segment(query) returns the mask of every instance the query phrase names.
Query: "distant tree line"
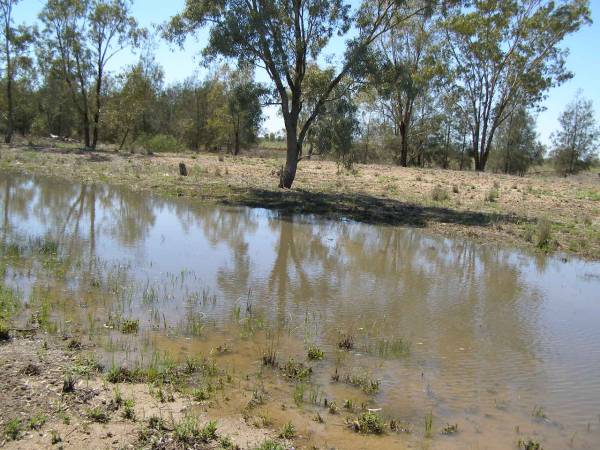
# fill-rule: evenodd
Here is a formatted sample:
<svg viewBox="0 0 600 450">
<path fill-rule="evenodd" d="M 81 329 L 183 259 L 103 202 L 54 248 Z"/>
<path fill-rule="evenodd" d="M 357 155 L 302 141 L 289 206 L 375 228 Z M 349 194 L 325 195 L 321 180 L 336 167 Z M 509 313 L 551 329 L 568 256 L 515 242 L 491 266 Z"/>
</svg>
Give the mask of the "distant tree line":
<svg viewBox="0 0 600 450">
<path fill-rule="evenodd" d="M 548 151 L 540 144 L 535 129 L 535 113 L 549 90 L 573 76 L 564 65 L 567 51 L 560 46 L 564 38 L 592 20 L 587 0 L 569 0 L 559 3 L 540 0 L 477 0 L 473 1 L 393 0 L 365 1 L 353 9 L 346 0 L 282 0 L 251 2 L 239 0 L 187 0 L 181 14 L 165 20 L 159 31 L 166 40 L 183 45 L 187 37 L 202 29 L 209 31 L 208 40 L 201 45 L 204 61 L 214 67 L 206 77 L 192 76 L 178 83 L 165 85 L 162 67 L 154 58 L 148 35 L 132 15 L 130 0 L 48 0 L 39 16 L 40 25 L 14 25 L 13 15 L 19 0 L 0 0 L 2 84 L 0 127 L 8 144 L 15 134 L 76 138 L 92 150 L 101 142 L 114 144 L 120 151 L 204 149 L 227 151 L 235 155 L 258 142 L 265 105 L 276 105 L 284 121 L 284 135 L 267 137 L 285 142 L 286 158 L 279 185 L 291 188 L 299 161 L 318 155 L 335 159 L 349 168 L 353 163 L 384 162 L 405 166 L 484 170 L 523 174 L 543 160 Z M 590 166 L 594 161 L 599 136 L 591 103 L 579 95 L 561 116 L 550 153 L 560 173 L 569 174 Z M 136 49 L 140 60 L 118 73 L 106 70 L 111 59 L 123 49 Z M 344 53 L 332 61 L 324 53 L 334 36 L 345 39 Z M 267 74 L 271 83 L 263 85 L 254 81 L 257 68 Z"/>
</svg>

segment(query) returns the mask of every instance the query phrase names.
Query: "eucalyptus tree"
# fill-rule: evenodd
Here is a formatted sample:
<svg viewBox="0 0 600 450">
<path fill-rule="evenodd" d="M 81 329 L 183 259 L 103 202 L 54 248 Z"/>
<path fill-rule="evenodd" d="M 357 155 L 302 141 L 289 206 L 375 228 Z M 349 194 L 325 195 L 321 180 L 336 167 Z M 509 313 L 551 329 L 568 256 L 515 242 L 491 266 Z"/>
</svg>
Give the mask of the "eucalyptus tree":
<svg viewBox="0 0 600 450">
<path fill-rule="evenodd" d="M 402 0 L 385 0 L 365 1 L 354 13 L 348 0 L 187 0 L 183 11 L 171 19 L 163 32 L 169 40 L 182 44 L 187 36 L 196 32 L 205 25 L 210 27 L 209 42 L 203 53 L 208 57 L 221 57 L 237 59 L 240 63 L 250 63 L 265 70 L 274 85 L 274 92 L 284 120 L 287 137 L 287 153 L 285 166 L 281 173 L 280 186 L 289 189 L 294 181 L 303 143 L 310 128 L 340 82 L 360 63 L 367 49 L 375 39 L 403 18 L 394 14 Z M 316 61 L 334 36 L 347 38 L 343 60 L 338 66 L 304 120 L 299 121 L 304 105 L 304 82 L 307 68 L 310 63 Z"/>
<path fill-rule="evenodd" d="M 19 0 L 0 0 L 0 35 L 3 41 L 1 50 L 4 61 L 4 70 L 6 81 L 6 99 L 7 115 L 5 137 L 5 143 L 11 143 L 14 129 L 14 85 L 16 73 L 20 67 L 27 64 L 30 60 L 27 56 L 26 53 L 35 37 L 35 28 L 24 25 L 13 27 L 13 15 L 14 7 L 18 4 Z"/>
<path fill-rule="evenodd" d="M 552 135 L 553 145 L 553 156 L 556 169 L 564 175 L 573 174 L 589 167 L 597 157 L 600 144 L 600 128 L 596 122 L 592 101 L 582 97 L 579 91 L 574 99 L 559 116 L 560 129 Z"/>
<path fill-rule="evenodd" d="M 422 2 L 412 1 L 396 12 L 397 15 L 402 15 L 408 18 L 381 35 L 375 42 L 376 63 L 368 66 L 370 70 L 369 78 L 379 95 L 382 112 L 391 125 L 396 142 L 393 143 L 394 162 L 402 166 L 408 166 L 409 141 L 414 109 L 416 99 L 429 89 L 433 80 L 442 69 L 442 60 L 435 54 L 437 36 L 435 22 L 427 5 Z M 411 15 L 413 10 L 421 11 L 417 14 Z"/>
<path fill-rule="evenodd" d="M 55 59 L 59 60 L 63 76 L 69 88 L 70 94 L 81 118 L 81 125 L 85 146 L 94 149 L 97 145 L 103 98 L 103 85 L 106 75 L 107 65 L 114 56 L 128 46 L 136 46 L 145 33 L 130 14 L 130 0 L 48 0 L 40 15 L 42 21 L 45 27 L 46 49 Z"/>
<path fill-rule="evenodd" d="M 583 25 L 591 22 L 587 0 L 567 0 L 561 3 L 542 0 L 476 0 L 467 4 L 449 9 L 443 23 L 448 56 L 450 60 L 448 87 L 457 90 L 463 100 L 459 104 L 469 117 L 473 156 L 476 170 L 483 171 L 493 146 L 494 136 L 498 128 L 512 113 L 514 109 L 523 105 L 530 107 L 539 103 L 544 97 L 547 90 L 572 76 L 565 66 L 567 51 L 560 46 L 565 36 L 576 31 Z"/>
<path fill-rule="evenodd" d="M 261 99 L 266 95 L 266 89 L 262 86 L 252 80 L 252 73 L 247 70 L 239 70 L 232 73 L 228 81 L 227 94 L 227 115 L 230 124 L 233 143 L 232 154 L 238 155 L 242 147 L 245 147 L 256 142 L 261 123 L 263 119 Z"/>
</svg>

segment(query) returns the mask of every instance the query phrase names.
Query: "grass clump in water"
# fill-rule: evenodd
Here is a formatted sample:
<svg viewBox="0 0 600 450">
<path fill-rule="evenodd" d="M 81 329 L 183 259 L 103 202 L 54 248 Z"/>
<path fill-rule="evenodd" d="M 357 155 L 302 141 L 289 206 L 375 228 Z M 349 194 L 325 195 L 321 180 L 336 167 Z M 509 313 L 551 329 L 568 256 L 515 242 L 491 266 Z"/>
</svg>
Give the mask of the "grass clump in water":
<svg viewBox="0 0 600 450">
<path fill-rule="evenodd" d="M 120 330 L 124 334 L 137 334 L 139 330 L 139 320 L 127 319 L 122 322 Z"/>
<path fill-rule="evenodd" d="M 373 412 L 368 411 L 361 414 L 354 420 L 350 424 L 351 428 L 355 431 L 359 433 L 366 434 L 383 434 L 385 430 L 385 425 L 383 420 L 380 415 Z"/>
<path fill-rule="evenodd" d="M 548 419 L 547 418 L 547 416 L 543 407 L 537 405 L 533 408 L 532 412 L 532 416 L 537 419 L 542 420 Z"/>
<path fill-rule="evenodd" d="M 281 368 L 281 370 L 286 377 L 292 380 L 304 380 L 310 377 L 312 373 L 312 368 L 306 366 L 301 362 L 296 361 L 291 357 Z"/>
<path fill-rule="evenodd" d="M 411 347 L 410 342 L 401 338 L 388 339 L 386 338 L 381 338 L 371 343 L 367 343 L 364 347 L 363 351 L 370 354 L 386 359 L 404 357 L 410 354 Z"/>
<path fill-rule="evenodd" d="M 448 425 L 444 426 L 441 432 L 441 434 L 446 435 L 452 435 L 458 433 L 458 424 L 446 424 Z"/>
<path fill-rule="evenodd" d="M 546 251 L 552 250 L 553 245 L 552 230 L 552 226 L 549 220 L 544 218 L 537 221 L 537 229 L 536 246 L 540 249 Z"/>
<path fill-rule="evenodd" d="M 425 437 L 428 438 L 432 437 L 433 423 L 433 416 L 432 412 L 429 412 L 425 417 L 424 424 L 425 422 Z"/>
<path fill-rule="evenodd" d="M 543 449 L 540 443 L 531 439 L 525 440 L 520 439 L 517 444 L 518 448 L 522 450 L 543 450 Z"/>
<path fill-rule="evenodd" d="M 349 351 L 353 349 L 354 347 L 354 338 L 352 335 L 348 334 L 343 334 L 338 342 L 338 348 Z"/>
<path fill-rule="evenodd" d="M 308 359 L 311 360 L 322 360 L 324 357 L 324 352 L 318 347 L 314 345 L 309 347 L 307 354 Z"/>
</svg>

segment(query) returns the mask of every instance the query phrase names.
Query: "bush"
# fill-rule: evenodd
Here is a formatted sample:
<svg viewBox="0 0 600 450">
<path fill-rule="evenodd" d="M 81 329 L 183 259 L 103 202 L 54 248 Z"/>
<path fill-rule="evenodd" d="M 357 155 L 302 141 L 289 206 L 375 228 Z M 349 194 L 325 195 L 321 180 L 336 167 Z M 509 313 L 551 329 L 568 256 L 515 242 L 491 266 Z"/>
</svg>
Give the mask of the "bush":
<svg viewBox="0 0 600 450">
<path fill-rule="evenodd" d="M 137 140 L 137 145 L 142 148 L 148 153 L 173 152 L 182 152 L 186 150 L 185 146 L 173 136 L 161 134 L 150 136 L 145 136 Z"/>
<path fill-rule="evenodd" d="M 436 185 L 433 189 L 431 193 L 432 200 L 441 202 L 444 201 L 448 200 L 449 196 L 448 192 L 440 185 Z"/>
</svg>

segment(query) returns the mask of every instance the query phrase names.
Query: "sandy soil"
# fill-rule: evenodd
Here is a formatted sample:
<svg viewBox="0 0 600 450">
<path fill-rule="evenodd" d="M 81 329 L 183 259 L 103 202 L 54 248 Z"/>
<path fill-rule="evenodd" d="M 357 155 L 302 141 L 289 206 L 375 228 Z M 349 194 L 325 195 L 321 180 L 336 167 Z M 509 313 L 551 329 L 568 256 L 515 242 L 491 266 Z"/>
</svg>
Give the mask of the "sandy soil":
<svg viewBox="0 0 600 450">
<path fill-rule="evenodd" d="M 228 437 L 233 444 L 233 448 L 255 448 L 276 434 L 267 428 L 259 428 L 248 425 L 241 415 L 215 418 L 188 397 L 176 392 L 172 401 L 161 402 L 151 394 L 152 387 L 147 384 L 109 384 L 95 371 L 86 376 L 78 375 L 72 392 L 63 392 L 64 377 L 75 365 L 81 365 L 81 356 L 85 348 L 73 348 L 72 341 L 59 339 L 46 335 L 14 338 L 0 345 L 0 431 L 0 447 L 10 449 L 54 448 L 75 449 L 138 448 L 172 449 L 183 448 L 221 448 L 221 438 Z M 197 419 L 199 428 L 216 419 L 218 438 L 210 442 L 193 445 L 184 445 L 173 439 L 174 425 L 189 415 Z M 134 400 L 133 419 L 124 417 L 124 406 L 115 403 L 117 390 L 124 401 L 130 399 Z M 7 434 L 8 423 L 16 419 L 20 424 L 18 430 L 12 437 Z M 162 419 L 162 428 L 160 432 L 151 428 L 150 419 L 154 417 Z M 90 416 L 90 410 L 103 411 L 106 415 L 105 423 Z"/>
</svg>

